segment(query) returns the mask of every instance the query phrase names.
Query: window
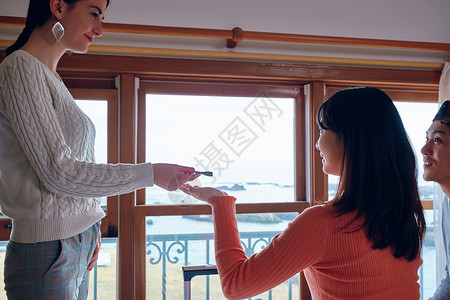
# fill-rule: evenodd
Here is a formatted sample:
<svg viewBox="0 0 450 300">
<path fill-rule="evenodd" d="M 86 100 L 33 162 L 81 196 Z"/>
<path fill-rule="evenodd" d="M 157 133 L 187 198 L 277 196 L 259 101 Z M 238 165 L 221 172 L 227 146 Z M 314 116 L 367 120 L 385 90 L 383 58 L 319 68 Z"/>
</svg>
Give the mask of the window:
<svg viewBox="0 0 450 300">
<path fill-rule="evenodd" d="M 198 170 L 213 171 L 214 177 L 201 176 L 193 184 L 204 186 L 214 186 L 230 192 L 237 197 L 239 203 L 250 202 L 292 202 L 294 198 L 294 99 L 290 98 L 248 97 L 227 97 L 176 95 L 162 95 L 148 94 L 146 98 L 146 159 L 156 162 L 172 162 L 195 167 Z M 181 193 L 168 193 L 153 187 L 147 189 L 146 203 L 193 204 L 200 202 Z"/>
<path fill-rule="evenodd" d="M 237 206 L 250 205 L 245 212 L 238 214 L 239 228 L 249 255 L 259 251 L 294 218 L 299 214 L 295 193 L 295 172 L 305 173 L 303 168 L 295 168 L 297 160 L 302 161 L 305 157 L 296 157 L 296 131 L 304 130 L 302 125 L 296 129 L 295 116 L 296 107 L 301 105 L 299 100 L 301 88 L 241 85 L 189 84 L 141 83 L 141 90 L 146 89 L 139 100 L 140 117 L 145 119 L 145 136 L 137 141 L 145 144 L 145 160 L 153 162 L 168 162 L 191 166 L 198 170 L 214 172 L 214 177 L 202 176 L 192 184 L 219 188 L 237 197 Z M 214 264 L 214 255 L 212 217 L 204 213 L 204 203 L 180 192 L 168 192 L 156 187 L 146 188 L 145 203 L 151 212 L 146 218 L 146 298 L 162 297 L 176 297 L 182 284 L 181 265 Z M 276 299 L 292 290 L 294 279 L 271 292 Z M 210 295 L 214 295 L 218 286 L 210 283 Z M 261 211 L 260 203 L 269 206 Z M 286 207 L 280 211 L 280 203 Z M 298 140 L 304 147 L 304 140 Z M 171 280 L 164 280 L 165 276 Z"/>
</svg>

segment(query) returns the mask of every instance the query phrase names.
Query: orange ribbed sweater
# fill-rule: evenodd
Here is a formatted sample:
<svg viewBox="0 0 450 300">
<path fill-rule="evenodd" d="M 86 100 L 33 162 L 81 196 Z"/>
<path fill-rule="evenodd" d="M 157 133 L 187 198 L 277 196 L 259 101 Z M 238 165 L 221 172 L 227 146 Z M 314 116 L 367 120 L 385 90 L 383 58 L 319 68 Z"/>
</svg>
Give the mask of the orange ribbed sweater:
<svg viewBox="0 0 450 300">
<path fill-rule="evenodd" d="M 420 298 L 418 279 L 418 269 L 423 262 L 419 256 L 412 262 L 394 257 L 390 249 L 373 250 L 363 230 L 351 232 L 361 224 L 362 220 L 354 222 L 344 230 L 339 229 L 349 223 L 354 215 L 348 214 L 338 217 L 334 216 L 330 206 L 315 206 L 307 209 L 288 225 L 282 233 L 274 237 L 271 243 L 259 253 L 247 258 L 241 246 L 235 213 L 235 198 L 230 196 L 214 197 L 209 202 L 213 209 L 216 261 L 224 295 L 229 299 L 241 299 L 255 296 L 276 286 L 303 270 L 307 280 L 314 300 L 331 299 L 377 299 L 414 300 Z"/>
</svg>

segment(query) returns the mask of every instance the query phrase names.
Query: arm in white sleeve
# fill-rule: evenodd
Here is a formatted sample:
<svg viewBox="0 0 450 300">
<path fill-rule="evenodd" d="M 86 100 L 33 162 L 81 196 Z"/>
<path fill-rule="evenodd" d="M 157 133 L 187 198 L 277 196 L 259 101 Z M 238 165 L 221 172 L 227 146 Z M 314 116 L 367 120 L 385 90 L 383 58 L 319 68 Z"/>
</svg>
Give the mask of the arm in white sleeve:
<svg viewBox="0 0 450 300">
<path fill-rule="evenodd" d="M 33 63 L 18 56 L 14 61 L 10 62 L 1 69 L 0 76 L 0 111 L 9 121 L 25 154 L 38 177 L 47 190 L 62 195 L 76 197 L 99 197 L 127 193 L 139 188 L 153 185 L 153 169 L 150 163 L 137 165 L 127 164 L 99 164 L 81 161 L 73 157 L 70 148 L 66 143 L 53 104 L 45 73 L 35 62 Z"/>
</svg>

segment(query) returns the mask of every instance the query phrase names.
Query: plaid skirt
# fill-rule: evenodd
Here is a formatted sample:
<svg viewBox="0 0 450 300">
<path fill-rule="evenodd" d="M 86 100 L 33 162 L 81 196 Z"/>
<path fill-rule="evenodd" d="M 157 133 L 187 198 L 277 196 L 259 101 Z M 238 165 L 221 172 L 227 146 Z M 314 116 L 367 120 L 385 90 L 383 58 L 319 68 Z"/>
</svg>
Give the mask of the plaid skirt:
<svg viewBox="0 0 450 300">
<path fill-rule="evenodd" d="M 89 273 L 87 267 L 92 256 L 97 242 L 100 228 L 98 223 L 87 230 L 80 234 L 66 239 L 32 244 L 27 244 L 10 241 L 8 244 L 5 257 L 4 280 L 6 293 L 9 300 L 23 299 L 56 300 L 64 300 L 87 299 L 89 283 Z"/>
</svg>

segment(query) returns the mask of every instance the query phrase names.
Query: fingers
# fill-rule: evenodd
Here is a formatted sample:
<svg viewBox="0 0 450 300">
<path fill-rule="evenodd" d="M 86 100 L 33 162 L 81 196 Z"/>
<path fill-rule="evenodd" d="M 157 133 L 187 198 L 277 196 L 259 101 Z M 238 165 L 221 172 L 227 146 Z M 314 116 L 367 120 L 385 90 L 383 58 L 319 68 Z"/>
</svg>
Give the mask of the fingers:
<svg viewBox="0 0 450 300">
<path fill-rule="evenodd" d="M 186 180 L 184 182 L 192 181 L 196 179 L 200 176 L 202 175 L 200 174 L 189 174 L 186 178 Z"/>
<path fill-rule="evenodd" d="M 180 172 L 187 174 L 192 174 L 196 171 L 195 170 L 193 167 L 189 167 L 177 165 L 177 170 Z"/>
<path fill-rule="evenodd" d="M 186 184 L 179 188 L 184 192 L 202 201 L 207 202 L 211 199 L 218 196 L 227 196 L 227 194 L 215 188 L 209 187 L 196 187 L 198 186 L 192 187 L 190 184 Z"/>
<path fill-rule="evenodd" d="M 179 187 L 187 182 L 192 181 L 196 179 L 201 175 L 199 174 L 191 174 L 187 175 L 183 173 L 178 173 L 171 181 L 170 179 L 167 188 L 169 191 L 173 191 L 179 189 Z"/>
<path fill-rule="evenodd" d="M 202 194 L 202 189 L 198 187 L 192 187 L 192 186 L 188 184 L 181 185 L 179 189 L 187 194 L 192 196 L 200 200 L 203 200 L 201 196 Z"/>
<path fill-rule="evenodd" d="M 187 174 L 198 174 L 202 175 L 211 176 L 213 175 L 213 172 L 209 171 L 199 171 L 194 169 L 196 168 L 190 167 L 175 165 L 178 171 Z"/>
<path fill-rule="evenodd" d="M 90 271 L 92 270 L 95 265 L 96 261 L 97 263 L 100 247 L 100 243 L 101 243 L 100 239 L 99 239 L 96 245 L 96 247 L 94 251 L 93 255 L 88 265 L 87 269 Z"/>
<path fill-rule="evenodd" d="M 187 194 L 192 195 L 190 196 L 195 196 L 197 190 L 198 193 L 198 188 L 196 189 L 190 185 L 188 184 L 184 184 L 180 186 L 179 189 Z"/>
<path fill-rule="evenodd" d="M 196 169 L 189 167 L 178 166 L 177 169 L 180 172 L 184 175 L 181 181 L 182 183 L 183 184 L 189 181 L 192 181 L 196 179 L 203 174 L 194 173 Z"/>
<path fill-rule="evenodd" d="M 187 182 L 192 181 L 198 178 L 203 174 L 199 173 L 194 173 L 196 168 L 190 167 L 182 166 L 174 164 L 153 164 L 154 178 L 154 184 L 168 191 L 174 191 L 180 188 L 180 186 Z"/>
</svg>

